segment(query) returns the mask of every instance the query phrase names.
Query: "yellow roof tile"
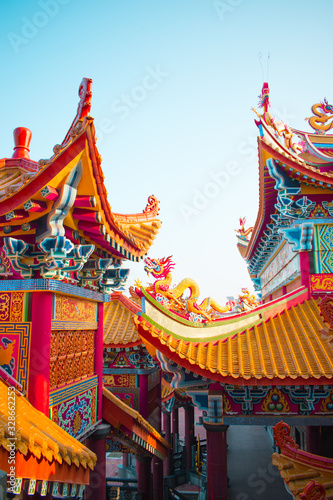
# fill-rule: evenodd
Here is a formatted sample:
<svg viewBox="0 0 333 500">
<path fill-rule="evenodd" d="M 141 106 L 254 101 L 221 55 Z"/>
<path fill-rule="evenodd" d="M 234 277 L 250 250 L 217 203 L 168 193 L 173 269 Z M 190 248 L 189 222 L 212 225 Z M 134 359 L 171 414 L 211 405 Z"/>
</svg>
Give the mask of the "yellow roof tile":
<svg viewBox="0 0 333 500">
<path fill-rule="evenodd" d="M 135 323 L 144 340 L 149 330 L 152 337 L 146 339 L 155 345 L 162 344 L 161 351 L 167 354 L 164 345 L 168 348 L 171 360 L 176 361 L 174 353 L 180 358 L 179 363 L 190 362 L 191 368 L 195 373 L 195 365 L 200 369 L 205 370 L 217 375 L 219 380 L 223 377 L 242 378 L 248 380 L 252 378 L 259 379 L 265 378 L 272 379 L 276 377 L 282 379 L 289 377 L 293 379 L 300 378 L 307 379 L 311 377 L 318 379 L 322 377 L 331 379 L 333 375 L 333 351 L 327 338 L 321 338 L 321 331 L 325 326 L 320 315 L 319 308 L 314 299 L 309 299 L 286 310 L 244 331 L 232 334 L 225 338 L 212 341 L 200 341 L 198 337 L 190 341 L 181 339 L 177 331 L 177 320 L 169 321 L 167 330 L 159 324 L 155 316 L 155 326 L 152 330 L 148 316 L 138 318 Z"/>
<path fill-rule="evenodd" d="M 119 292 L 115 292 L 111 296 L 112 301 L 108 303 L 104 304 L 104 313 L 103 340 L 104 346 L 113 346 L 117 347 L 135 345 L 142 343 L 141 339 L 137 332 L 133 321 L 133 317 L 141 308 L 134 302 L 123 295 Z"/>
<path fill-rule="evenodd" d="M 24 455 L 30 451 L 33 455 L 39 459 L 44 456 L 49 462 L 57 461 L 61 465 L 63 461 L 70 465 L 74 464 L 78 467 L 81 466 L 86 469 L 88 467 L 93 470 L 96 463 L 96 455 L 77 440 L 67 433 L 45 415 L 33 407 L 24 396 L 16 391 L 15 396 L 11 390 L 10 394 L 15 398 L 15 402 L 11 399 L 15 413 L 16 450 Z M 10 415 L 10 410 L 8 402 L 8 386 L 0 379 L 0 446 L 9 451 L 10 439 L 14 437 L 10 433 L 9 419 Z"/>
<path fill-rule="evenodd" d="M 325 457 L 321 457 L 299 449 L 290 435 L 290 427 L 286 424 L 280 421 L 274 428 L 274 435 L 276 442 L 280 449 L 280 453 L 274 453 L 272 456 L 273 464 L 278 467 L 281 475 L 296 500 L 315 498 L 333 498 L 333 460 Z M 314 491 L 322 490 L 323 496 L 318 496 L 314 495 Z M 311 496 L 311 489 L 315 489 L 313 490 Z"/>
</svg>

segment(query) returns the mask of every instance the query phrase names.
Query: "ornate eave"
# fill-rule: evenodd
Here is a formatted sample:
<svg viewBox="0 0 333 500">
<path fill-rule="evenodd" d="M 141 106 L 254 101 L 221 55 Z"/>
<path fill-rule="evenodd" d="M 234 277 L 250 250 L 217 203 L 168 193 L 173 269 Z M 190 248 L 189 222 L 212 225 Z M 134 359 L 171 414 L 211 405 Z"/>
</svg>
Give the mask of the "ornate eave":
<svg viewBox="0 0 333 500">
<path fill-rule="evenodd" d="M 96 463 L 96 455 L 74 438 L 67 433 L 45 415 L 33 407 L 22 394 L 8 386 L 5 382 L 0 379 L 0 429 L 1 433 L 0 450 L 0 462 L 1 468 L 9 473 L 9 454 L 14 443 L 15 457 L 15 474 L 17 478 L 29 478 L 47 481 L 53 481 L 66 483 L 89 484 L 89 469 L 93 470 Z M 15 425 L 11 421 L 11 407 L 15 407 Z"/>
<path fill-rule="evenodd" d="M 129 273 L 128 269 L 119 268 L 123 260 L 139 261 L 147 253 L 162 223 L 158 218 L 159 202 L 155 196 L 150 196 L 146 207 L 141 213 L 126 215 L 112 213 L 107 197 L 100 156 L 96 146 L 95 128 L 90 114 L 91 98 L 91 80 L 83 79 L 79 89 L 80 100 L 76 116 L 64 140 L 53 148 L 54 153 L 51 158 L 33 162 L 29 157 L 30 130 L 21 127 L 14 131 L 15 145 L 13 158 L 0 160 L 0 241 L 16 274 L 25 278 L 35 277 L 38 272 L 42 278 L 68 279 L 72 282 L 106 291 L 121 289 Z"/>
<path fill-rule="evenodd" d="M 174 371 L 179 366 L 206 379 L 228 384 L 240 383 L 244 385 L 270 385 L 274 382 L 279 385 L 328 384 L 333 378 L 333 351 L 328 340 L 321 338 L 321 330 L 325 327 L 314 299 L 304 301 L 307 297 L 307 290 L 303 288 L 255 309 L 251 312 L 217 320 L 210 323 L 192 324 L 181 321 L 166 309 L 152 302 L 146 294 L 142 313 L 137 316 L 135 323 L 144 342 L 148 341 L 161 354 L 159 358 L 161 363 L 174 364 Z"/>
<path fill-rule="evenodd" d="M 131 408 L 104 387 L 103 388 L 103 419 L 107 421 L 112 427 L 112 437 L 124 445 L 130 448 L 133 453 L 140 453 L 151 457 L 154 455 L 163 460 L 168 456 L 170 446 L 158 432 L 135 410 Z"/>
</svg>

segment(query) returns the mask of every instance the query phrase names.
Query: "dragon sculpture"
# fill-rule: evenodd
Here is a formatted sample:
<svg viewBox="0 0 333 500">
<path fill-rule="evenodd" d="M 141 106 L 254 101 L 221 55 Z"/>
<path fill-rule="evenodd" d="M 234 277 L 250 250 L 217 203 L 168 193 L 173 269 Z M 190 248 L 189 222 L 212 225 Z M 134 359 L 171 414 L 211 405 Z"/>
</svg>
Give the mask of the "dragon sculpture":
<svg viewBox="0 0 333 500">
<path fill-rule="evenodd" d="M 323 102 L 317 103 L 312 106 L 311 110 L 315 116 L 309 118 L 305 118 L 309 123 L 311 127 L 319 133 L 324 134 L 333 127 L 333 106 L 329 104 L 325 98 Z"/>
<path fill-rule="evenodd" d="M 236 310 L 240 312 L 248 311 L 257 307 L 260 305 L 256 298 L 253 294 L 251 295 L 248 289 L 249 288 L 242 288 L 241 290 L 242 294 L 239 295 L 238 300 L 236 306 Z"/>
<path fill-rule="evenodd" d="M 203 316 L 208 321 L 212 321 L 214 312 L 219 313 L 225 313 L 232 310 L 235 304 L 231 302 L 224 307 L 219 305 L 214 299 L 206 298 L 199 304 L 198 301 L 200 293 L 199 287 L 194 280 L 187 278 L 183 279 L 177 286 L 170 288 L 172 280 L 172 276 L 171 272 L 175 265 L 170 256 L 169 257 L 160 259 L 152 259 L 148 258 L 144 259 L 145 265 L 144 269 L 148 274 L 152 274 L 156 280 L 152 285 L 146 288 L 146 290 L 152 292 L 156 295 L 160 294 L 171 302 L 172 306 L 176 308 L 179 312 L 185 311 L 188 313 L 192 313 Z M 190 290 L 190 297 L 185 300 L 182 297 L 186 290 Z M 206 310 L 210 307 L 209 311 Z"/>
</svg>

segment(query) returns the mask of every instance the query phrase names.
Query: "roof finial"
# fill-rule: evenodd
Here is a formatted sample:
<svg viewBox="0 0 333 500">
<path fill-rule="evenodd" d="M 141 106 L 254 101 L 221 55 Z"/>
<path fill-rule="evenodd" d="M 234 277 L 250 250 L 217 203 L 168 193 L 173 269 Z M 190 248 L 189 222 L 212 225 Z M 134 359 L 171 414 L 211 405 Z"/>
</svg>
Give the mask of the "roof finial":
<svg viewBox="0 0 333 500">
<path fill-rule="evenodd" d="M 13 131 L 14 139 L 14 152 L 11 158 L 23 158 L 30 159 L 29 152 L 29 147 L 32 135 L 32 132 L 28 128 L 22 127 L 18 127 Z"/>
</svg>

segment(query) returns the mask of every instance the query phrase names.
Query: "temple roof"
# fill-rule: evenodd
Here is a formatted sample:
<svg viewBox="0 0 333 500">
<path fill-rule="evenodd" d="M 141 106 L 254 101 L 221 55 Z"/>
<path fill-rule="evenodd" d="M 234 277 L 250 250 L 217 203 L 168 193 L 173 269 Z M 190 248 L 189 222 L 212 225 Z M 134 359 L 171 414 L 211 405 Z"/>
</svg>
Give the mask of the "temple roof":
<svg viewBox="0 0 333 500">
<path fill-rule="evenodd" d="M 133 320 L 133 316 L 137 314 L 137 312 L 141 310 L 140 306 L 119 292 L 114 292 L 111 296 L 111 302 L 104 304 L 104 310 L 103 341 L 104 347 L 131 347 L 142 343 L 142 341 L 136 330 Z"/>
<path fill-rule="evenodd" d="M 296 500 L 307 500 L 314 499 L 323 500 L 333 498 L 333 459 L 323 457 L 300 450 L 290 435 L 290 427 L 286 424 L 281 422 L 274 427 L 274 437 L 276 442 L 280 449 L 280 453 L 274 453 L 272 457 L 274 465 L 278 467 L 282 477 Z"/>
<path fill-rule="evenodd" d="M 53 481 L 72 482 L 69 476 L 74 474 L 70 471 L 74 467 L 78 482 L 82 479 L 82 485 L 90 481 L 86 473 L 87 468 L 94 469 L 96 462 L 96 455 L 52 421 L 45 415 L 34 408 L 22 394 L 17 391 L 13 391 L 0 379 L 0 443 L 2 448 L 9 452 L 11 441 L 15 437 L 16 457 L 16 477 L 34 478 Z M 9 417 L 11 417 L 10 408 L 15 408 L 15 431 L 11 430 L 12 426 Z M 23 460 L 19 460 L 18 454 L 22 456 Z M 1 469 L 3 460 L 0 459 Z M 27 476 L 27 470 L 31 474 Z M 63 469 L 58 468 L 63 465 Z"/>
<path fill-rule="evenodd" d="M 327 337 L 322 338 L 321 333 L 325 326 L 321 317 L 319 307 L 313 299 L 307 300 L 307 291 L 304 287 L 286 296 L 259 307 L 252 311 L 208 323 L 198 324 L 178 320 L 175 315 L 150 301 L 148 295 L 145 296 L 144 312 L 138 315 L 135 322 L 143 341 L 147 341 L 168 360 L 208 379 L 226 383 L 235 383 L 238 379 L 247 384 L 256 384 L 259 379 L 261 385 L 270 385 L 273 379 L 278 379 L 281 384 L 306 384 L 311 379 L 315 379 L 319 385 L 333 378 L 333 351 Z"/>
<path fill-rule="evenodd" d="M 295 207 L 294 214 L 294 220 L 304 215 L 300 205 L 295 205 L 308 195 L 322 195 L 331 201 L 333 186 L 333 135 L 325 135 L 303 132 L 293 129 L 286 124 L 275 120 L 268 111 L 268 93 L 266 92 L 265 110 L 261 115 L 255 110 L 258 117 L 256 124 L 259 129 L 258 145 L 259 157 L 259 208 L 257 218 L 250 238 L 246 245 L 246 251 L 243 246 L 238 246 L 246 261 L 256 260 L 261 252 L 270 250 L 274 247 L 267 243 L 269 239 L 269 233 L 273 234 L 276 220 L 272 220 L 271 216 L 278 213 L 281 208 L 279 195 L 283 196 L 288 186 L 294 189 L 290 207 Z M 258 269 L 255 262 L 251 263 L 250 274 L 257 275 Z M 275 242 L 282 236 L 277 230 L 274 235 Z M 268 85 L 264 83 L 263 92 L 265 86 L 268 91 Z"/>
<path fill-rule="evenodd" d="M 114 438 L 130 448 L 135 452 L 144 453 L 148 455 L 155 455 L 164 460 L 167 456 L 169 451 L 170 445 L 138 412 L 121 401 L 119 398 L 103 387 L 103 417 L 112 427 L 112 434 Z"/>
<path fill-rule="evenodd" d="M 64 235 L 75 243 L 91 243 L 95 245 L 97 254 L 105 258 L 111 256 L 117 259 L 138 260 L 147 253 L 162 223 L 158 220 L 159 202 L 155 196 L 150 196 L 146 208 L 140 213 L 128 215 L 113 213 L 108 201 L 101 164 L 101 158 L 96 146 L 96 138 L 93 120 L 90 115 L 91 99 L 91 80 L 83 79 L 79 89 L 80 100 L 76 116 L 64 140 L 53 148 L 54 153 L 51 158 L 33 162 L 29 157 L 30 130 L 21 127 L 15 131 L 15 150 L 12 158 L 0 160 L 0 237 L 18 237 L 29 243 L 39 243 L 46 232 L 52 232 L 52 236 Z M 64 215 L 60 217 L 56 212 L 58 205 Z"/>
</svg>

